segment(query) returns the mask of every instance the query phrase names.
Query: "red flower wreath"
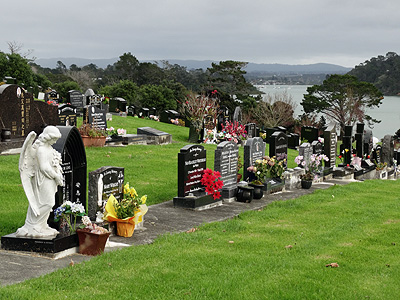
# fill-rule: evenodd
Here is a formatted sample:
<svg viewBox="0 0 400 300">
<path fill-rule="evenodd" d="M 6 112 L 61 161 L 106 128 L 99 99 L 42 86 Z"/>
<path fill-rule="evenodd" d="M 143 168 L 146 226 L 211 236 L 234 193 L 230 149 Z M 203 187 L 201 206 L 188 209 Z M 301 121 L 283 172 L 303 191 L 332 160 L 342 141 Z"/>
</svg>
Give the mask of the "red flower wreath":
<svg viewBox="0 0 400 300">
<path fill-rule="evenodd" d="M 208 195 L 212 195 L 214 199 L 214 200 L 218 199 L 222 196 L 221 195 L 219 191 L 223 186 L 223 182 L 220 178 L 221 176 L 219 171 L 214 171 L 210 169 L 207 168 L 204 172 L 204 173 L 201 179 L 201 183 L 205 186 L 205 190 Z"/>
</svg>

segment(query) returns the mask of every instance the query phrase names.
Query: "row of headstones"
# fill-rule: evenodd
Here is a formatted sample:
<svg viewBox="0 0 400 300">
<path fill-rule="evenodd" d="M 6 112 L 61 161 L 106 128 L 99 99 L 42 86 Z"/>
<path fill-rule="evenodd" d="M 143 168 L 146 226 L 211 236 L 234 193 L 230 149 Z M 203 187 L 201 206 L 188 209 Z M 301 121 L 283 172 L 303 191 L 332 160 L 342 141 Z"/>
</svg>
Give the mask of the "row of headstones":
<svg viewBox="0 0 400 300">
<path fill-rule="evenodd" d="M 77 124 L 77 114 L 78 116 L 77 106 L 68 104 L 57 106 L 50 105 L 42 101 L 35 101 L 32 94 L 27 92 L 16 84 L 5 84 L 0 86 L 0 128 L 8 128 L 11 133 L 10 139 L 26 137 L 29 132 L 34 131 L 38 134 L 43 130 L 44 126 L 49 125 L 61 125 L 72 126 Z M 106 112 L 94 106 L 86 106 L 83 114 L 88 114 L 89 123 L 93 123 L 104 129 L 106 128 Z"/>
<path fill-rule="evenodd" d="M 356 125 L 356 131 L 353 138 L 353 126 L 345 126 L 340 151 L 343 161 L 339 166 L 346 166 L 350 164 L 354 155 L 361 159 L 361 166 L 353 165 L 357 169 L 364 168 L 371 169 L 375 169 L 375 163 L 386 163 L 392 167 L 394 160 L 399 161 L 400 157 L 400 151 L 394 151 L 394 145 L 393 136 L 389 135 L 385 135 L 382 141 L 382 145 L 374 145 L 373 140 L 373 135 L 371 129 L 365 129 L 363 122 Z M 337 137 L 335 126 L 331 126 L 324 131 L 324 144 L 322 145 L 318 140 L 318 128 L 308 126 L 302 128 L 302 137 L 312 143 L 304 143 L 299 147 L 300 155 L 310 156 L 312 153 L 319 154 L 326 154 L 330 160 L 324 164 L 329 167 L 334 167 L 336 163 Z M 356 142 L 356 148 L 353 150 L 353 139 Z"/>
<path fill-rule="evenodd" d="M 206 151 L 202 145 L 188 145 L 180 149 L 178 156 L 178 196 L 174 198 L 174 204 L 183 203 L 186 197 L 198 197 L 202 195 L 203 187 L 201 180 L 203 173 L 206 168 Z M 215 150 L 214 165 L 214 170 L 221 172 L 221 179 L 224 184 L 221 194 L 223 199 L 230 199 L 234 197 L 237 189 L 238 160 L 239 152 L 237 144 L 231 141 L 220 142 Z M 261 137 L 254 137 L 247 140 L 244 146 L 244 180 L 251 180 L 251 174 L 247 172 L 247 168 L 255 163 L 256 160 L 263 158 L 265 154 L 266 144 Z M 271 137 L 271 142 L 269 156 L 287 158 L 287 136 L 282 132 L 277 132 Z"/>
</svg>

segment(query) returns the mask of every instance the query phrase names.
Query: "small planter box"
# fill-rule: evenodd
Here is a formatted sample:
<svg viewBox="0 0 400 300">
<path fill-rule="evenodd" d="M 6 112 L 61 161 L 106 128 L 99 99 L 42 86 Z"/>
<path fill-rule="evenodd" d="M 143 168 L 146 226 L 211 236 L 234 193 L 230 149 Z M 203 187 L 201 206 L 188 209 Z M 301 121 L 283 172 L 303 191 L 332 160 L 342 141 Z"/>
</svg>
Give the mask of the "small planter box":
<svg viewBox="0 0 400 300">
<path fill-rule="evenodd" d="M 276 193 L 277 192 L 282 191 L 285 186 L 285 180 L 280 178 L 269 178 L 264 182 L 264 186 L 263 190 L 266 191 L 266 194 Z"/>
</svg>

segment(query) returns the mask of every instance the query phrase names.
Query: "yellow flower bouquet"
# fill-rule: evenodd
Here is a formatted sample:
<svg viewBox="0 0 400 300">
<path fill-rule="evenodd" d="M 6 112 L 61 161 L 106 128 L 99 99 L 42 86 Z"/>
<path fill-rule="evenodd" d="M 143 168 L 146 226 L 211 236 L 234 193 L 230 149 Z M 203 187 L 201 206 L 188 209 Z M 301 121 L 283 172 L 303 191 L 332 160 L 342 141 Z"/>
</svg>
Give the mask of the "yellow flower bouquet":
<svg viewBox="0 0 400 300">
<path fill-rule="evenodd" d="M 119 201 L 113 196 L 115 195 L 110 195 L 105 207 L 105 215 L 104 219 L 110 222 L 117 222 L 117 234 L 121 236 L 127 237 L 131 237 L 133 233 L 136 224 L 143 222 L 143 216 L 147 213 L 148 209 L 147 204 L 146 206 L 147 195 L 139 197 L 136 191 L 133 187 L 129 187 L 129 182 L 124 187 L 123 198 Z"/>
</svg>

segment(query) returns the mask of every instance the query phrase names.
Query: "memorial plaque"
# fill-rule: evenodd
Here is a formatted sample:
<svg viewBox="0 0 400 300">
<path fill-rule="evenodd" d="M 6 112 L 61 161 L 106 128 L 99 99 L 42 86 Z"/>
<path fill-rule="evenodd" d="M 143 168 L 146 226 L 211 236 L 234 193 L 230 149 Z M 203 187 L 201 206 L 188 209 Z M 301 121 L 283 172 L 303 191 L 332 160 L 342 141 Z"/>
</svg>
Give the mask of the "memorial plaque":
<svg viewBox="0 0 400 300">
<path fill-rule="evenodd" d="M 328 168 L 332 168 L 336 166 L 337 145 L 337 136 L 336 127 L 337 126 L 333 125 L 329 127 L 324 131 L 324 154 L 328 157 L 329 161 L 325 161 L 325 167 Z"/>
<path fill-rule="evenodd" d="M 101 129 L 106 130 L 107 127 L 106 114 L 105 110 L 102 110 L 95 106 L 90 105 L 90 106 L 85 107 L 84 112 L 85 117 L 84 119 L 84 123 L 87 122 L 90 124 L 94 127 Z"/>
<path fill-rule="evenodd" d="M 270 140 L 269 150 L 269 154 L 270 158 L 275 156 L 278 161 L 285 159 L 284 163 L 285 169 L 287 165 L 287 158 L 288 140 L 287 136 L 284 132 L 280 131 L 276 131 L 271 135 Z"/>
<path fill-rule="evenodd" d="M 257 137 L 253 138 L 248 138 L 244 146 L 244 168 L 243 166 L 244 172 L 244 180 L 250 179 L 251 181 L 254 176 L 253 173 L 247 171 L 247 167 L 253 166 L 256 160 L 261 160 L 265 155 L 265 151 L 266 145 L 262 138 L 260 137 Z"/>
<path fill-rule="evenodd" d="M 89 173 L 89 184 L 88 207 L 88 215 L 92 221 L 96 220 L 96 216 L 98 213 L 100 217 L 97 219 L 101 220 L 101 216 L 104 212 L 104 208 L 107 201 L 110 195 L 113 194 L 116 199 L 119 200 L 123 199 L 124 173 L 124 168 L 108 166 L 106 166 L 98 169 Z"/>
<path fill-rule="evenodd" d="M 76 126 L 77 124 L 77 110 L 75 106 L 68 104 L 63 104 L 58 107 L 58 109 L 59 125 L 66 126 Z"/>
<path fill-rule="evenodd" d="M 234 198 L 237 187 L 238 159 L 239 154 L 238 145 L 231 141 L 226 141 L 221 143 L 220 143 L 215 151 L 214 170 L 221 172 L 221 179 L 224 185 L 221 194 L 224 199 Z"/>
</svg>

